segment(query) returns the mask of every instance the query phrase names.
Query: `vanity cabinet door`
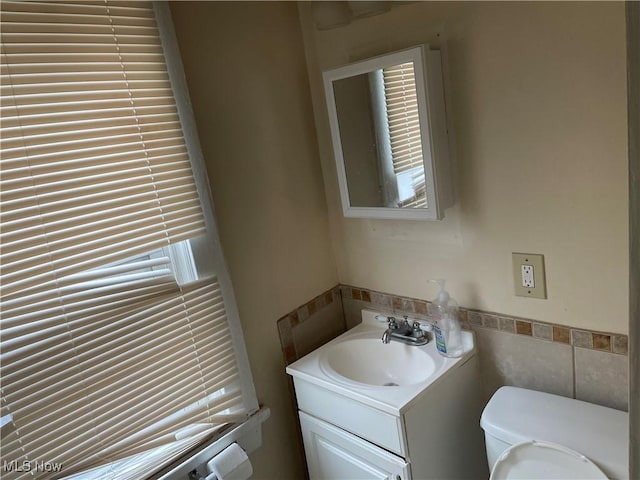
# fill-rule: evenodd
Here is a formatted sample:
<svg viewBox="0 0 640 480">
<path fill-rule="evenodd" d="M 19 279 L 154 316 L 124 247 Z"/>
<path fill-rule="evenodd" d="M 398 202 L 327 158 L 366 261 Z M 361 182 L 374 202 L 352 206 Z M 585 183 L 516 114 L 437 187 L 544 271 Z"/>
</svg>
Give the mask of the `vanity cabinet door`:
<svg viewBox="0 0 640 480">
<path fill-rule="evenodd" d="M 410 480 L 408 464 L 403 459 L 360 438 L 303 412 L 299 412 L 301 427 L 309 474 L 311 480 L 352 480 L 356 479 L 369 480 Z"/>
</svg>

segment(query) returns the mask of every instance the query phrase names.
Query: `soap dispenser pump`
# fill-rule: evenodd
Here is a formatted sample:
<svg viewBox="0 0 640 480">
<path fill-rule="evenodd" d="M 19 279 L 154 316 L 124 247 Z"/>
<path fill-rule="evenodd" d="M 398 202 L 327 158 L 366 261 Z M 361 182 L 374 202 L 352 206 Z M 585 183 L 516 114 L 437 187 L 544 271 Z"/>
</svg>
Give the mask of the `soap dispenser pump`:
<svg viewBox="0 0 640 480">
<path fill-rule="evenodd" d="M 430 282 L 439 284 L 440 289 L 436 298 L 433 299 L 428 309 L 429 315 L 435 320 L 434 330 L 437 350 L 444 356 L 449 357 L 460 357 L 463 353 L 461 329 L 458 319 L 458 307 L 457 303 L 449 294 L 445 289 L 445 279 L 429 280 Z"/>
</svg>

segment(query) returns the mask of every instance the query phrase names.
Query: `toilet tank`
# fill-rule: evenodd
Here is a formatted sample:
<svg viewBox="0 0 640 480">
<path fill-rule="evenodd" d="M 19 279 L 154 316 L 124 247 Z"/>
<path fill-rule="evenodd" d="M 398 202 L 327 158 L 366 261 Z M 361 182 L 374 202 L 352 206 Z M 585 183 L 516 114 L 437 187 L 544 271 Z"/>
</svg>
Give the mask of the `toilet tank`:
<svg viewBox="0 0 640 480">
<path fill-rule="evenodd" d="M 481 419 L 481 425 L 485 432 L 488 462 L 491 470 L 499 455 L 506 449 L 515 444 L 535 440 L 546 441 L 566 446 L 584 455 L 599 466 L 608 477 L 614 479 L 625 479 L 629 478 L 628 467 L 628 414 L 621 411 L 555 395 L 514 387 L 502 387 L 494 395 L 484 409 Z"/>
</svg>

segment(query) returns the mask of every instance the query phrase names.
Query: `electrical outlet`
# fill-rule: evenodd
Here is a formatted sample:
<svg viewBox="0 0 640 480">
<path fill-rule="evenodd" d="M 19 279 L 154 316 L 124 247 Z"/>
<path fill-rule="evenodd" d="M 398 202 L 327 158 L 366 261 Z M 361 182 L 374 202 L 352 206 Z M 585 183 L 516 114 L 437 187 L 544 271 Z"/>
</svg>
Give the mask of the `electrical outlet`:
<svg viewBox="0 0 640 480">
<path fill-rule="evenodd" d="M 544 263 L 544 259 L 543 255 L 537 254 L 532 254 L 512 253 L 514 284 L 515 295 L 520 296 L 543 299 L 547 299 Z"/>
<path fill-rule="evenodd" d="M 530 265 L 523 264 L 521 267 L 521 285 L 526 288 L 535 288 L 534 266 Z"/>
</svg>

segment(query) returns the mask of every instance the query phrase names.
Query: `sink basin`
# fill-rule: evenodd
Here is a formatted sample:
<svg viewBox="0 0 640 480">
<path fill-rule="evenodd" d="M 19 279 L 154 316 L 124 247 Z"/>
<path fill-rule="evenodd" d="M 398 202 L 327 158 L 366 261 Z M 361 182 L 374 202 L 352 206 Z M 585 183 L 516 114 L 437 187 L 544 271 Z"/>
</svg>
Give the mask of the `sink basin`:
<svg viewBox="0 0 640 480">
<path fill-rule="evenodd" d="M 382 343 L 380 338 L 353 338 L 332 345 L 324 351 L 320 359 L 320 366 L 325 374 L 339 381 L 356 382 L 370 386 L 385 387 L 398 387 L 407 386 L 424 382 L 438 371 L 443 362 L 442 356 L 430 354 L 430 349 L 393 342 L 386 344 Z"/>
<path fill-rule="evenodd" d="M 456 371 L 466 365 L 476 368 L 478 359 L 468 362 L 475 354 L 473 332 L 462 331 L 464 352 L 460 358 L 443 357 L 437 350 L 435 340 L 423 346 L 407 345 L 393 340 L 388 344 L 383 344 L 381 339 L 387 327 L 387 322 L 379 320 L 381 313 L 362 309 L 362 322 L 324 345 L 287 366 L 285 371 L 292 376 L 296 389 L 306 392 L 305 399 L 300 395 L 297 399 L 299 403 L 324 404 L 322 392 L 330 392 L 337 400 L 326 407 L 342 416 L 340 422 L 362 421 L 360 417 L 351 418 L 353 413 L 348 413 L 347 405 L 341 403 L 343 398 L 395 416 L 402 415 L 424 396 L 437 395 L 440 389 L 436 384 L 446 375 L 456 375 Z"/>
</svg>

